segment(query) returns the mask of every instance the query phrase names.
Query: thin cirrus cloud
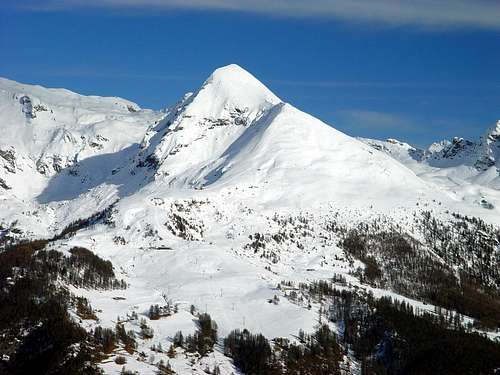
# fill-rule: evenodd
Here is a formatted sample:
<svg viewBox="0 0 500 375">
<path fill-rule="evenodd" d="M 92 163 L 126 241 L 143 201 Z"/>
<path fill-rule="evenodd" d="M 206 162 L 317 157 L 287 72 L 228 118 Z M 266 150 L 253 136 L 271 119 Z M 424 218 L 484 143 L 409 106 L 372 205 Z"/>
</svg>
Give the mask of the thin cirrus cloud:
<svg viewBox="0 0 500 375">
<path fill-rule="evenodd" d="M 452 27 L 469 27 L 500 30 L 500 1 L 496 0 L 271 0 L 118 0 L 18 0 L 11 7 L 25 9 L 45 11 L 62 10 L 70 10 L 86 8 L 156 10 L 167 10 L 183 9 L 251 12 L 284 17 L 315 17 L 337 19 L 358 22 L 370 22 L 393 25 L 411 25 L 419 27 L 435 28 Z"/>
</svg>

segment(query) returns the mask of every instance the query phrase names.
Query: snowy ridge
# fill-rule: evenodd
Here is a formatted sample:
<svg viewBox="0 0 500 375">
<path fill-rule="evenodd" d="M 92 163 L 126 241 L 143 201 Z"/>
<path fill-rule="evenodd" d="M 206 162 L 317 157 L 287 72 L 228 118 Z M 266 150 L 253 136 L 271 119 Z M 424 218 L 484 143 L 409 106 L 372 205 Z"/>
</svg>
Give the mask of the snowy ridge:
<svg viewBox="0 0 500 375">
<path fill-rule="evenodd" d="M 33 175 L 38 181 L 42 176 L 49 177 L 83 159 L 92 155 L 116 152 L 140 140 L 144 133 L 145 125 L 159 116 L 150 111 L 141 111 L 137 105 L 124 99 L 114 98 L 86 97 L 63 89 L 46 89 L 39 86 L 22 85 L 5 79 L 0 79 L 0 108 L 2 115 L 2 127 L 3 135 L 0 141 L 0 147 L 5 157 L 0 159 L 4 166 L 4 170 L 0 171 L 0 176 L 9 184 L 10 178 L 15 179 L 16 172 L 35 169 L 38 173 Z"/>
<path fill-rule="evenodd" d="M 359 194 L 351 188 L 366 183 L 372 187 L 368 193 L 372 199 L 387 202 L 388 190 L 406 194 L 402 186 L 413 185 L 418 194 L 429 190 L 425 183 L 417 178 L 411 171 L 383 155 L 373 153 L 370 148 L 291 106 L 282 102 L 250 74 L 235 66 L 231 65 L 215 71 L 198 92 L 191 96 L 166 116 L 164 125 L 145 145 L 145 150 L 141 151 L 145 158 L 144 164 L 153 164 L 159 189 L 166 185 L 179 188 L 217 189 L 222 186 L 261 185 L 280 186 L 280 198 L 264 193 L 263 198 L 267 196 L 276 203 L 309 205 L 314 202 L 326 202 L 340 197 Z"/>
<path fill-rule="evenodd" d="M 156 136 L 159 140 L 153 143 L 142 153 L 154 159 L 157 165 L 157 174 L 173 176 L 169 181 L 177 180 L 182 184 L 196 184 L 196 174 L 213 166 L 216 158 L 221 158 L 228 149 L 229 145 L 237 140 L 249 128 L 261 118 L 265 117 L 273 106 L 277 105 L 282 102 L 256 79 L 247 72 L 234 64 L 218 69 L 207 79 L 198 92 L 190 96 L 179 105 L 166 119 L 167 126 L 166 130 Z M 185 176 L 189 169 L 191 177 Z"/>
<path fill-rule="evenodd" d="M 424 150 L 416 148 L 403 142 L 391 139 L 384 141 L 360 138 L 360 140 L 377 150 L 389 155 L 399 162 L 412 170 L 422 179 L 439 187 L 447 190 L 459 199 L 497 212 L 500 204 L 500 121 L 485 132 L 476 142 L 456 137 L 450 141 L 446 140 L 432 144 L 428 149 Z"/>
<path fill-rule="evenodd" d="M 81 215 L 80 210 L 73 210 L 73 215 L 45 206 L 40 207 L 40 203 L 48 203 L 56 195 L 58 199 L 75 196 L 68 191 L 77 186 L 82 193 L 84 185 L 90 186 L 97 179 L 104 181 L 103 174 L 107 176 L 117 165 L 121 165 L 127 159 L 124 155 L 136 148 L 143 137 L 145 129 L 152 123 L 160 118 L 162 114 L 147 110 L 142 110 L 135 103 L 119 98 L 107 98 L 83 96 L 64 89 L 47 89 L 42 87 L 21 84 L 2 78 L 0 82 L 0 106 L 2 133 L 0 141 L 0 201 L 3 205 L 0 226 L 9 227 L 16 221 L 24 232 L 45 236 L 49 227 L 58 230 L 53 223 L 60 216 L 66 218 L 59 225 L 70 222 Z M 77 168 L 78 164 L 102 155 L 100 161 L 82 173 Z M 45 192 L 51 182 L 53 177 L 66 181 L 49 194 Z M 92 211 L 94 206 L 89 203 L 86 209 Z M 122 155 L 108 158 L 103 155 Z M 34 211 L 39 217 L 31 215 Z"/>
</svg>

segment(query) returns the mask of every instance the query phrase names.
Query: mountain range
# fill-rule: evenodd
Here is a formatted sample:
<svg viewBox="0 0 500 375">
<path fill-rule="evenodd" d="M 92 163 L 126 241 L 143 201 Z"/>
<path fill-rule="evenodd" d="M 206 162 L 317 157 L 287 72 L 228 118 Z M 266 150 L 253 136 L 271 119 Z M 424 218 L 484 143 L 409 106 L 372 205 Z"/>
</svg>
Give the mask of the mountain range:
<svg viewBox="0 0 500 375">
<path fill-rule="evenodd" d="M 85 330 L 114 327 L 119 323 L 136 334 L 135 350 L 126 350 L 125 341 L 97 364 L 105 373 L 119 374 L 123 366 L 115 358 L 126 357 L 126 367 L 142 374 L 157 373 L 160 359 L 177 373 L 201 373 L 208 368 L 225 375 L 242 371 L 234 354 L 232 360 L 219 340 L 209 355 L 192 355 L 180 345 L 170 354 L 152 348 L 173 346 L 177 331 L 192 335 L 200 326 L 202 312 L 211 314 L 221 338 L 243 327 L 270 339 L 297 340 L 298 331 L 313 332 L 324 317 L 336 334 L 345 338 L 344 322 L 328 318 L 333 305 L 305 287 L 326 279 L 341 290 L 355 291 L 366 298 L 391 298 L 427 314 L 459 316 L 458 324 L 493 341 L 500 337 L 497 314 L 500 310 L 500 120 L 476 140 L 455 139 L 435 143 L 424 150 L 394 139 L 378 140 L 352 137 L 281 100 L 250 73 L 233 64 L 215 70 L 196 92 L 186 94 L 174 105 L 162 111 L 149 110 L 122 98 L 84 96 L 62 89 L 47 89 L 0 78 L 0 244 L 7 250 L 27 241 L 49 241 L 45 248 L 73 257 L 75 248 L 87 249 L 100 258 L 112 262 L 115 276 L 127 284 L 126 288 L 86 288 L 60 277 L 57 283 L 90 303 L 93 319 L 86 319 L 70 304 L 68 310 Z M 343 373 L 362 373 L 363 360 L 345 345 L 339 367 Z M 473 304 L 440 295 L 438 290 L 460 290 L 462 297 L 471 292 Z M 175 312 L 159 319 L 151 318 L 151 305 L 163 309 L 171 305 Z M 492 311 L 478 311 L 470 306 L 489 305 Z M 151 336 L 144 334 L 144 324 L 152 330 Z M 4 361 L 15 357 L 12 347 Z"/>
</svg>

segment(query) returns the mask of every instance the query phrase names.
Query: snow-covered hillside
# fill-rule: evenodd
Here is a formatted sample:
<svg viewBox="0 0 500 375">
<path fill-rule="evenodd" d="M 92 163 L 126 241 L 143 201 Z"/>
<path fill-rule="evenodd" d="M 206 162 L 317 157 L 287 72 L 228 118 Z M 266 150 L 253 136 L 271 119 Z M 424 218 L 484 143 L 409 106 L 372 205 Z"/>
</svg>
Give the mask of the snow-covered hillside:
<svg viewBox="0 0 500 375">
<path fill-rule="evenodd" d="M 238 188 L 244 191 L 250 188 L 259 190 L 259 201 L 289 207 L 308 206 L 315 203 L 335 201 L 354 201 L 363 185 L 368 185 L 361 200 L 388 205 L 415 198 L 431 190 L 409 170 L 384 155 L 373 152 L 370 148 L 280 100 L 251 75 L 236 65 L 231 65 L 215 71 L 198 92 L 192 95 L 165 119 L 165 128 L 158 131 L 147 143 L 147 147 L 141 153 L 145 158 L 141 165 L 150 163 L 155 170 L 155 179 L 158 189 L 171 188 L 177 190 L 203 189 L 209 191 L 220 191 L 221 187 Z M 410 193 L 404 187 L 412 185 L 415 189 Z M 388 195 L 388 190 L 401 196 Z"/>
<path fill-rule="evenodd" d="M 443 220 L 451 220 L 450 211 L 480 217 L 494 225 L 500 224 L 500 190 L 498 170 L 500 163 L 500 122 L 477 143 L 458 141 L 434 145 L 426 152 L 397 141 L 357 140 L 282 101 L 247 71 L 234 64 L 215 70 L 197 91 L 184 97 L 165 113 L 141 109 L 135 104 L 119 98 L 86 97 L 64 90 L 53 90 L 0 79 L 0 125 L 4 136 L 0 140 L 0 240 L 27 238 L 49 238 L 66 231 L 52 241 L 49 247 L 66 253 L 73 247 L 81 246 L 112 262 L 118 276 L 130 285 L 124 290 L 95 290 L 71 287 L 73 292 L 89 299 L 99 320 L 81 322 L 88 329 L 98 324 L 113 328 L 119 315 L 128 330 L 140 332 L 140 324 L 134 314 L 146 318 L 150 305 L 172 303 L 178 311 L 170 317 L 148 321 L 154 332 L 153 338 L 139 338 L 137 353 L 144 352 L 147 358 L 118 351 L 127 357 L 127 368 L 153 375 L 158 359 L 169 361 L 176 373 L 202 373 L 205 367 L 218 366 L 223 374 L 238 373 L 219 347 L 209 357 L 200 358 L 179 353 L 174 358 L 150 349 L 159 344 L 168 349 L 177 331 L 189 334 L 196 330 L 194 311 L 208 311 L 218 324 L 221 337 L 236 328 L 247 328 L 271 338 L 284 336 L 293 340 L 299 329 L 312 332 L 318 322 L 318 303 L 303 304 L 289 298 L 287 290 L 276 288 L 282 282 L 306 283 L 341 275 L 351 285 L 379 296 L 389 295 L 429 312 L 434 311 L 434 305 L 420 301 L 417 294 L 407 296 L 384 283 L 367 285 L 355 270 L 366 267 L 340 245 L 345 234 L 360 223 L 377 222 L 380 228 L 405 232 L 424 243 L 417 218 L 426 210 Z M 122 367 L 109 360 L 100 365 L 108 374 L 118 374 Z M 357 361 L 347 354 L 345 359 L 354 374 L 358 372 Z M 445 256 L 428 253 L 441 264 Z M 458 261 L 449 267 L 463 267 Z"/>
<path fill-rule="evenodd" d="M 41 176 L 51 176 L 78 161 L 93 155 L 116 152 L 140 141 L 148 122 L 154 118 L 152 111 L 143 111 L 135 104 L 119 98 L 86 97 L 61 89 L 47 89 L 36 86 L 23 85 L 4 79 L 0 79 L 0 101 L 2 117 L 2 128 L 3 134 L 0 145 L 4 151 L 19 155 L 19 168 L 30 167 L 32 162 Z M 14 165 L 18 160 L 13 160 Z"/>
<path fill-rule="evenodd" d="M 78 181 L 79 188 L 99 178 L 125 161 L 128 154 L 133 155 L 136 151 L 146 129 L 162 115 L 149 110 L 142 110 L 135 104 L 121 98 L 106 98 L 82 96 L 64 89 L 48 89 L 37 86 L 24 85 L 5 79 L 0 79 L 0 106 L 2 133 L 0 140 L 0 200 L 3 206 L 1 222 L 8 218 L 7 225 L 17 220 L 24 229 L 40 234 L 46 232 L 51 223 L 53 211 L 49 208 L 38 211 L 38 202 L 44 203 L 51 198 L 43 195 L 44 190 L 54 176 L 71 175 Z M 83 160 L 92 160 L 100 160 L 88 170 L 86 175 L 82 175 L 75 168 Z M 68 196 L 70 187 L 65 185 L 55 193 L 59 198 Z M 33 218 L 28 211 L 40 213 L 40 218 Z M 5 211 L 10 210 L 10 215 Z"/>
</svg>

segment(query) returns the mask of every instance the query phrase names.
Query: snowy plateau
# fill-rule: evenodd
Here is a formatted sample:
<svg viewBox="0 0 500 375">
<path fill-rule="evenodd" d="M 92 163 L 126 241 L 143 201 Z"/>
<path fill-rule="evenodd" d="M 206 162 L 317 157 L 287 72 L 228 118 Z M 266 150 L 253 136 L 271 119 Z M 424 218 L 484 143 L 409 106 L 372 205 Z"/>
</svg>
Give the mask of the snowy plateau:
<svg viewBox="0 0 500 375">
<path fill-rule="evenodd" d="M 164 373 L 191 374 L 216 373 L 225 375 L 245 373 L 224 349 L 224 339 L 236 328 L 265 336 L 276 348 L 279 338 L 300 344 L 299 330 L 312 334 L 323 322 L 340 338 L 346 333 L 345 320 L 333 318 L 334 300 L 314 294 L 312 286 L 323 280 L 338 291 L 351 291 L 376 300 L 385 297 L 408 304 L 419 314 L 454 316 L 464 330 L 481 334 L 493 343 L 499 338 L 497 310 L 492 310 L 492 325 L 478 323 L 485 315 L 427 292 L 430 268 L 460 286 L 470 279 L 499 307 L 500 274 L 500 121 L 489 128 L 479 140 L 454 139 L 437 143 L 424 150 L 393 139 L 383 141 L 351 137 L 284 102 L 243 68 L 232 64 L 214 71 L 196 92 L 186 94 L 174 105 L 162 111 L 146 110 L 122 98 L 83 96 L 64 89 L 47 89 L 0 78 L 0 245 L 5 249 L 26 241 L 49 240 L 40 252 L 55 250 L 69 258 L 80 247 L 113 264 L 114 276 L 127 287 L 92 287 L 60 277 L 56 283 L 91 306 L 85 315 L 71 303 L 68 308 L 71 319 L 90 333 L 98 327 L 113 329 L 119 324 L 135 338 L 131 349 L 120 341 L 95 363 L 106 374 L 119 374 L 125 370 L 145 374 L 157 374 L 160 362 L 169 366 Z M 199 316 L 207 312 L 217 325 L 215 346 L 203 354 L 174 343 L 179 330 L 186 337 L 199 330 Z M 347 374 L 362 374 L 363 360 L 339 338 L 342 353 L 338 371 Z M 384 241 L 395 236 L 409 246 L 405 256 L 387 250 Z M 405 263 L 405 259 L 425 259 L 426 272 Z M 480 239 L 468 248 L 463 239 L 470 234 Z M 17 355 L 13 348 L 0 359 L 6 363 Z"/>
</svg>

